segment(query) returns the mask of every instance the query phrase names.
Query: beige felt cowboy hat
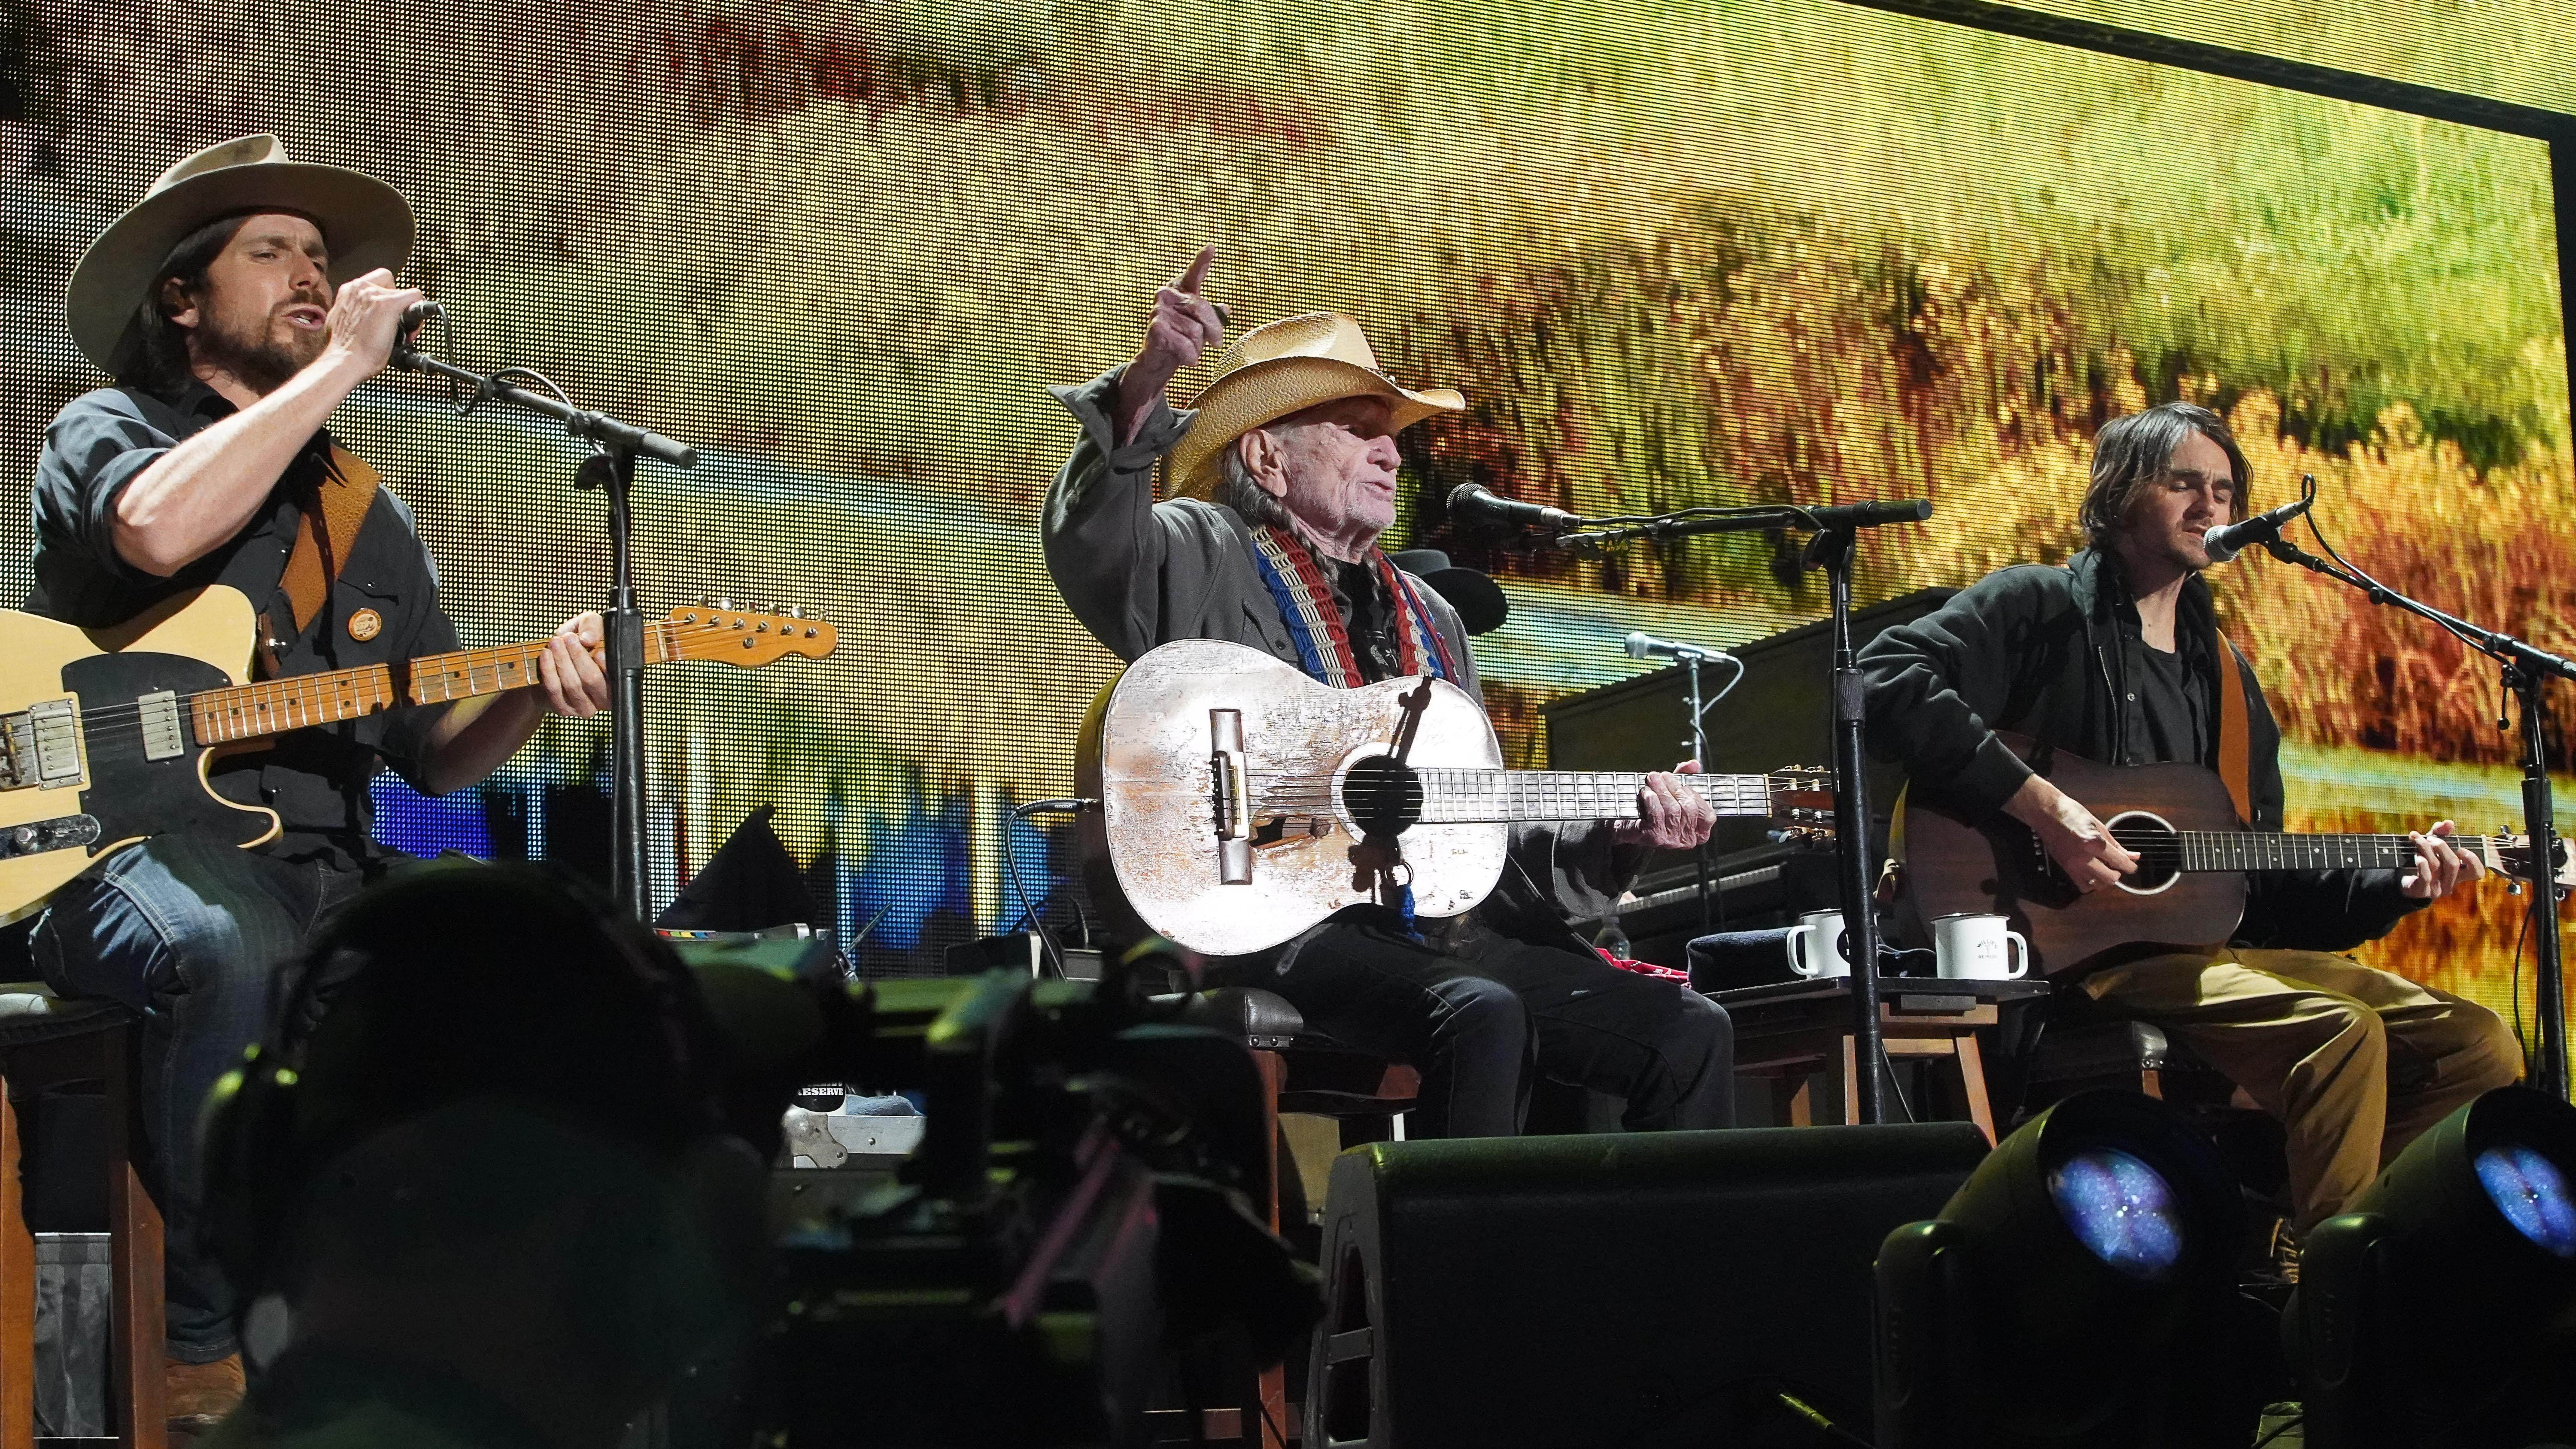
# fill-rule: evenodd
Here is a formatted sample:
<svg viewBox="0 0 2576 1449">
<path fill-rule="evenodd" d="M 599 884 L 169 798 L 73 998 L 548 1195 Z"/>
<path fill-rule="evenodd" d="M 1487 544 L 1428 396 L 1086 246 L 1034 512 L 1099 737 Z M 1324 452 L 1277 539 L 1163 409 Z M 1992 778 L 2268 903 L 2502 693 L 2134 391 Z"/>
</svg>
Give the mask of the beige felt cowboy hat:
<svg viewBox="0 0 2576 1449">
<path fill-rule="evenodd" d="M 277 136 L 262 134 L 227 140 L 183 159 L 158 176 L 139 202 L 118 218 L 94 241 L 73 271 L 65 304 L 73 339 L 90 359 L 113 374 L 142 346 L 137 312 L 172 249 L 195 230 L 228 213 L 267 210 L 302 214 L 320 226 L 331 252 L 331 274 L 341 281 L 380 267 L 398 272 L 410 255 L 416 229 L 409 206 L 391 186 L 349 169 L 293 161 Z"/>
<path fill-rule="evenodd" d="M 1194 401 L 1195 418 L 1166 460 L 1168 490 L 1173 496 L 1208 497 L 1220 479 L 1224 451 L 1245 433 L 1309 407 L 1349 397 L 1385 397 L 1393 406 L 1392 425 L 1399 430 L 1437 414 L 1464 411 L 1463 395 L 1447 387 L 1416 391 L 1399 385 L 1382 370 L 1357 321 L 1337 313 L 1317 312 L 1277 320 L 1245 332 L 1221 357 L 1216 376 Z"/>
</svg>

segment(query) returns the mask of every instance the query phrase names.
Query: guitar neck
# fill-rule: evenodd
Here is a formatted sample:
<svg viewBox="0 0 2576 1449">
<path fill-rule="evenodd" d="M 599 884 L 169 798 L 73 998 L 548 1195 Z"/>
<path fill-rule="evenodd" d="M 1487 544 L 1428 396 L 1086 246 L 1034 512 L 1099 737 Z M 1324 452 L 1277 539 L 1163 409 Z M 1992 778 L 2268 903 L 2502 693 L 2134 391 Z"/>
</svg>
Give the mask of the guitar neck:
<svg viewBox="0 0 2576 1449">
<path fill-rule="evenodd" d="M 199 692 L 188 699 L 199 746 L 223 744 L 361 717 L 397 706 L 442 703 L 538 685 L 541 681 L 537 662 L 548 640 L 421 656 L 400 665 L 372 665 Z M 662 663 L 676 657 L 671 624 L 656 621 L 645 628 L 645 662 Z"/>
<path fill-rule="evenodd" d="M 2194 872 L 2231 872 L 2354 869 L 2403 869 L 2412 867 L 2416 853 L 2412 840 L 2404 835 L 2374 834 L 2291 834 L 2267 832 L 2182 832 L 2169 837 L 2180 852 L 2179 870 Z M 2472 838 L 2457 842 L 2474 849 L 2480 843 Z"/>
<path fill-rule="evenodd" d="M 1425 823 L 1496 823 L 1639 818 L 1638 793 L 1646 777 L 1644 773 L 1532 771 L 1433 768 L 1416 771 L 1424 792 L 1421 820 Z M 1773 813 L 1772 779 L 1762 775 L 1682 775 L 1677 776 L 1709 802 L 1719 816 L 1762 817 Z"/>
</svg>

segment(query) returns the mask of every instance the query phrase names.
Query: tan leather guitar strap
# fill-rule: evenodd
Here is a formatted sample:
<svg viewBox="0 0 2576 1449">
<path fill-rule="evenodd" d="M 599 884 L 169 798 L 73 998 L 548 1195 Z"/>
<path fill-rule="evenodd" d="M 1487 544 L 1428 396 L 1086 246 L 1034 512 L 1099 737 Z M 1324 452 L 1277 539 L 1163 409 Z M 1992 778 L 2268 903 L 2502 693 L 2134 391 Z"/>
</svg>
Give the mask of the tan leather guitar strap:
<svg viewBox="0 0 2576 1449">
<path fill-rule="evenodd" d="M 2253 825 L 2250 795 L 2250 730 L 2245 685 L 2234 650 L 2220 630 L 2213 626 L 2213 639 L 2218 667 L 2219 725 L 2217 745 L 2218 769 L 2242 825 Z"/>
<path fill-rule="evenodd" d="M 280 585 L 289 602 L 298 634 L 309 627 L 324 605 L 330 584 L 336 579 L 359 532 L 382 480 L 377 469 L 335 443 L 318 489 L 318 511 L 311 501 L 299 500 L 303 515 Z"/>
</svg>

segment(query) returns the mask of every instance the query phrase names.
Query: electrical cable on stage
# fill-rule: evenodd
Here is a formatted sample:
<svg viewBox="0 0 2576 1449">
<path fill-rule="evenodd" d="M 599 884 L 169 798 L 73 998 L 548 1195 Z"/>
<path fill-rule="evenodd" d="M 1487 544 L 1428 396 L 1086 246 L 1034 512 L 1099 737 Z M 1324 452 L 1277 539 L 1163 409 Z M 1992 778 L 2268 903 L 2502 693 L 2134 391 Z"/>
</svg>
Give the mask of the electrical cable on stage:
<svg viewBox="0 0 2576 1449">
<path fill-rule="evenodd" d="M 1060 980 L 1067 976 L 1062 952 L 1050 928 L 1032 902 L 1019 871 L 1016 856 L 1008 836 L 1008 826 L 1033 815 L 1050 813 L 1075 814 L 1099 807 L 1099 801 L 1085 797 L 1062 797 L 1026 803 L 1013 809 L 1007 815 L 1003 852 L 1005 870 L 1012 890 L 1030 924 L 1036 932 L 1049 967 Z"/>
</svg>

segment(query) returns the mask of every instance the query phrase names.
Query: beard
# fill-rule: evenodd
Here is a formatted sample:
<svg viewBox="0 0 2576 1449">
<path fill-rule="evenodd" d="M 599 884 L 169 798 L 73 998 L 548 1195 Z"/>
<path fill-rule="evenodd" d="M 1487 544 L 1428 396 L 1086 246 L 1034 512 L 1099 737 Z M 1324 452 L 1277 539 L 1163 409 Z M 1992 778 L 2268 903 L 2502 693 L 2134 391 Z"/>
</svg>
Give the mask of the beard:
<svg viewBox="0 0 2576 1449">
<path fill-rule="evenodd" d="M 2210 567 L 2211 561 L 2202 542 L 2197 537 L 2187 538 L 2169 538 L 2163 541 L 2160 553 L 2164 562 L 2190 573 L 2197 573 Z"/>
<path fill-rule="evenodd" d="M 276 389 L 317 358 L 328 342 L 328 334 L 284 326 L 280 319 L 286 307 L 311 304 L 317 299 L 297 298 L 281 304 L 253 326 L 237 326 L 213 315 L 194 338 L 197 360 L 229 372 L 262 396 Z"/>
</svg>

